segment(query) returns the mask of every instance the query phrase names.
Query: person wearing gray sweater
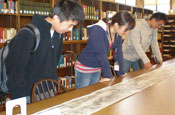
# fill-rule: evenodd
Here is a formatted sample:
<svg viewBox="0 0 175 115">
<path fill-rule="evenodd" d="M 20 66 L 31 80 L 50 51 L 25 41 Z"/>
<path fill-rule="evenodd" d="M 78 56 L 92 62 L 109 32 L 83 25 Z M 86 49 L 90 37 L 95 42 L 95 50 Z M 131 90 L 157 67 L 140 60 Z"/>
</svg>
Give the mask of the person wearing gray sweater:
<svg viewBox="0 0 175 115">
<path fill-rule="evenodd" d="M 163 61 L 159 48 L 157 38 L 157 29 L 164 25 L 167 20 L 166 14 L 158 12 L 152 15 L 150 19 L 140 19 L 136 20 L 136 25 L 134 29 L 129 32 L 126 38 L 123 43 L 123 55 L 124 59 L 123 60 L 123 64 L 124 70 L 126 73 L 129 72 L 130 67 L 132 67 L 133 71 L 136 71 L 140 69 L 139 64 L 139 59 L 141 59 L 144 65 L 144 68 L 148 68 L 152 66 L 152 65 L 150 62 L 150 61 L 145 52 L 147 51 L 150 46 L 154 55 L 155 55 L 157 60 L 160 65 Z"/>
</svg>

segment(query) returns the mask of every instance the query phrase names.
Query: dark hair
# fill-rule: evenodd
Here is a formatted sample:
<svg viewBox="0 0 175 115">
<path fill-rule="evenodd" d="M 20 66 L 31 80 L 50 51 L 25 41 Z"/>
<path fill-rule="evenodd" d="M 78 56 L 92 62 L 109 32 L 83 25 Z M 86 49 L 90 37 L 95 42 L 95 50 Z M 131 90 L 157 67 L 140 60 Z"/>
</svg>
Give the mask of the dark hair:
<svg viewBox="0 0 175 115">
<path fill-rule="evenodd" d="M 60 0 L 54 7 L 50 16 L 51 18 L 55 15 L 59 16 L 61 22 L 65 20 L 68 20 L 66 21 L 70 20 L 74 21 L 83 22 L 84 20 L 84 13 L 83 9 L 79 3 L 75 0 Z"/>
<path fill-rule="evenodd" d="M 165 23 L 167 21 L 167 17 L 166 14 L 159 12 L 155 13 L 150 17 L 150 20 L 154 19 L 153 18 L 157 20 L 155 21 L 161 21 L 162 19 Z"/>
<path fill-rule="evenodd" d="M 128 12 L 124 11 L 121 11 L 119 12 L 112 17 L 111 20 L 111 24 L 119 23 L 117 24 L 120 26 L 124 26 L 122 25 L 128 24 L 128 29 L 127 27 L 126 31 L 133 29 L 135 26 L 135 20 Z"/>
</svg>

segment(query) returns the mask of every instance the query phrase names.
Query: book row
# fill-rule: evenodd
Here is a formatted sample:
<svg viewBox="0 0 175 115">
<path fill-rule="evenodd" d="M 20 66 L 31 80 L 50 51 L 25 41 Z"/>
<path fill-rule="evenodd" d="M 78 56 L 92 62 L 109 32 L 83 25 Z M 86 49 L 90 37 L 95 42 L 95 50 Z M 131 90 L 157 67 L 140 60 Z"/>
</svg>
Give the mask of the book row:
<svg viewBox="0 0 175 115">
<path fill-rule="evenodd" d="M 73 66 L 77 58 L 77 54 L 72 52 L 73 53 L 66 53 L 60 56 L 60 60 L 57 66 L 57 68 L 68 67 L 69 66 Z M 108 58 L 113 58 L 115 55 L 115 50 L 110 50 L 110 54 L 109 54 Z"/>
<path fill-rule="evenodd" d="M 75 76 L 65 76 L 63 77 L 58 77 L 58 82 L 64 86 L 66 88 L 70 89 L 71 88 L 75 88 Z"/>
<path fill-rule="evenodd" d="M 36 14 L 45 15 L 49 15 L 51 11 L 51 3 L 44 3 L 29 1 L 21 1 L 20 4 L 19 8 L 20 6 L 20 13 L 23 14 Z"/>
<path fill-rule="evenodd" d="M 99 18 L 99 9 L 95 8 L 94 6 L 90 6 L 82 4 L 82 7 L 84 11 L 85 15 L 85 19 L 94 19 L 98 20 Z"/>
<path fill-rule="evenodd" d="M 3 0 L 0 0 L 0 13 L 7 13 L 12 14 L 16 13 L 17 9 L 17 1 L 15 2 L 11 0 L 5 0 L 7 1 Z"/>
<path fill-rule="evenodd" d="M 57 66 L 59 68 L 64 67 L 73 66 L 76 60 L 77 56 L 77 54 L 75 53 L 71 53 L 73 54 L 64 54 L 60 56 L 60 60 Z"/>
<path fill-rule="evenodd" d="M 75 28 L 71 31 L 64 34 L 63 40 L 87 40 L 88 38 L 87 28 L 86 28 L 82 26 L 81 26 L 79 30 L 79 28 Z"/>
<path fill-rule="evenodd" d="M 20 14 L 36 14 L 45 15 L 49 15 L 51 11 L 51 3 L 44 3 L 29 1 L 21 1 L 19 4 Z M 2 13 L 17 14 L 18 12 L 18 1 L 6 0 L 0 0 L 0 13 Z"/>
<path fill-rule="evenodd" d="M 0 27 L 0 43 L 3 43 L 8 40 L 13 38 L 16 34 L 16 31 L 18 31 L 14 28 L 6 28 Z"/>
<path fill-rule="evenodd" d="M 65 33 L 63 37 L 63 40 L 86 40 L 88 39 L 87 28 L 83 27 L 82 26 L 79 30 L 78 28 L 72 30 L 72 31 Z M 17 30 L 14 28 L 6 28 L 0 27 L 0 43 L 4 43 L 5 41 L 13 38 L 16 34 Z"/>
</svg>

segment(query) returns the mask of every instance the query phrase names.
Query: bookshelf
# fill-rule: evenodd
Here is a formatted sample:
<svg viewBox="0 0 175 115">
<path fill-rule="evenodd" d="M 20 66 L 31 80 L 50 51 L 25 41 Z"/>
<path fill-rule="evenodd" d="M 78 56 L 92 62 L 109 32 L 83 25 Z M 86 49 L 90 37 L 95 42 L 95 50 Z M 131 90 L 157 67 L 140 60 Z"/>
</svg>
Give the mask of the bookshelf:
<svg viewBox="0 0 175 115">
<path fill-rule="evenodd" d="M 159 41 L 161 45 L 160 44 L 161 50 L 161 52 L 163 56 L 164 60 L 166 60 L 171 59 L 175 57 L 175 32 L 174 34 L 175 30 L 175 15 L 167 15 L 168 19 L 167 23 L 160 29 L 159 30 L 159 34 L 160 38 Z"/>
<path fill-rule="evenodd" d="M 76 58 L 80 53 L 85 46 L 86 46 L 87 40 L 70 40 L 68 41 L 63 41 L 63 51 L 62 49 L 63 55 L 69 55 L 69 58 L 71 58 L 71 62 L 70 62 L 71 64 L 66 66 L 60 67 L 58 67 L 57 75 L 60 77 L 64 77 L 66 72 L 66 75 L 70 76 L 74 75 L 74 71 L 73 69 Z M 66 63 L 68 62 L 63 62 Z"/>
<path fill-rule="evenodd" d="M 63 55 L 62 57 L 69 61 L 70 64 L 68 64 L 65 66 L 62 65 L 57 68 L 57 75 L 60 77 L 69 76 L 73 76 L 74 74 L 74 68 L 73 68 L 76 58 L 81 52 L 86 45 L 88 37 L 87 29 L 86 26 L 89 25 L 96 23 L 100 19 L 105 18 L 105 17 L 114 15 L 117 12 L 121 10 L 125 10 L 130 12 L 131 14 L 136 15 L 136 18 L 144 18 L 144 16 L 148 16 L 153 13 L 153 11 L 146 9 L 138 7 L 131 6 L 107 0 L 76 0 L 81 3 L 85 13 L 85 22 L 78 25 L 73 29 L 72 33 L 67 33 L 63 36 L 65 37 L 63 43 L 63 52 L 62 50 Z M 0 27 L 7 28 L 15 28 L 17 31 L 26 24 L 30 23 L 34 14 L 38 14 L 48 16 L 55 3 L 59 1 L 60 0 L 0 0 L 0 22 L 4 23 L 0 23 Z M 9 4 L 14 4 L 10 7 L 11 11 L 4 10 L 5 9 L 6 9 L 4 4 Z M 10 1 L 8 2 L 5 1 Z"/>
</svg>

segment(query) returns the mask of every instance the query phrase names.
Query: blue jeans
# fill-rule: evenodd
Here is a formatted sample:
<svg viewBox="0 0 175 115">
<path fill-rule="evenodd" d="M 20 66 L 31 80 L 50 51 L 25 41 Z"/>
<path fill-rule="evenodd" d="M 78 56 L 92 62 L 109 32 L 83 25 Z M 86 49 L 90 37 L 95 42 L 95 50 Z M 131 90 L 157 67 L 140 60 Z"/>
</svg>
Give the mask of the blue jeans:
<svg viewBox="0 0 175 115">
<path fill-rule="evenodd" d="M 131 66 L 134 72 L 135 71 L 140 70 L 139 64 L 139 60 L 132 62 L 134 61 L 128 61 L 130 60 L 123 59 L 123 68 L 126 73 L 128 73 Z"/>
<path fill-rule="evenodd" d="M 75 71 L 75 75 L 76 89 L 77 89 L 87 86 L 97 83 L 98 83 L 99 79 L 100 79 L 101 71 L 100 72 L 90 73 L 82 73 L 76 70 Z"/>
</svg>

